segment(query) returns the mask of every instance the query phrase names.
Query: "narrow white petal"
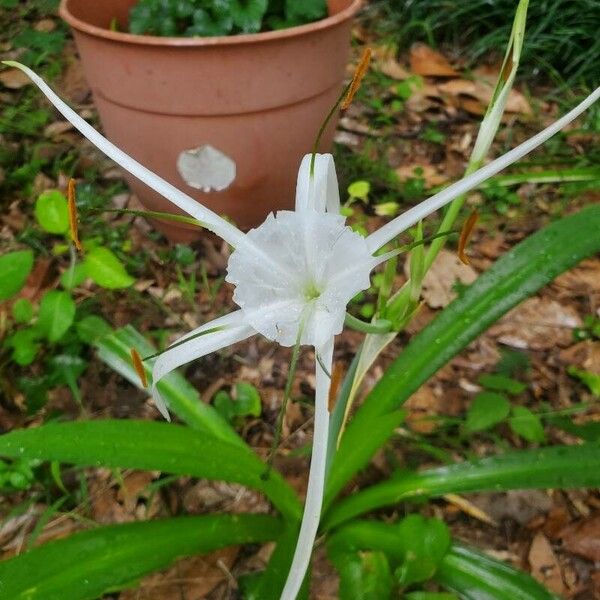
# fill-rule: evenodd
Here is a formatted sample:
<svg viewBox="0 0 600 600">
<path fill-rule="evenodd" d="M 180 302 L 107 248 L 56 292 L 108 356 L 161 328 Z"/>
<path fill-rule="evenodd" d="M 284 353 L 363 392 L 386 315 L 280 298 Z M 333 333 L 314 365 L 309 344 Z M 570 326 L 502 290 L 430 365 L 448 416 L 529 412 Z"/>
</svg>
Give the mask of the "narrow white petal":
<svg viewBox="0 0 600 600">
<path fill-rule="evenodd" d="M 298 212 L 308 210 L 315 210 L 319 212 L 327 212 L 338 214 L 340 209 L 340 201 L 338 181 L 332 154 L 315 154 L 314 174 L 311 178 L 310 169 L 312 154 L 308 154 L 303 157 L 299 170 L 297 181 L 295 210 Z"/>
<path fill-rule="evenodd" d="M 305 507 L 298 540 L 287 581 L 281 596 L 281 600 L 295 600 L 299 591 L 309 564 L 319 524 L 324 491 L 328 439 L 329 421 L 328 401 L 331 381 L 329 375 L 325 373 L 317 360 L 316 369 L 316 388 L 314 430 L 311 462 Z M 334 339 L 330 338 L 321 348 L 315 348 L 327 370 L 331 373 L 333 353 Z"/>
<path fill-rule="evenodd" d="M 371 253 L 375 251 L 407 229 L 456 198 L 468 192 L 513 163 L 519 160 L 555 134 L 580 115 L 595 102 L 600 98 L 600 86 L 576 107 L 553 124 L 517 147 L 468 176 L 446 188 L 437 194 L 415 206 L 382 227 L 367 238 L 367 242 Z"/>
<path fill-rule="evenodd" d="M 155 405 L 164 417 L 169 420 L 167 408 L 157 389 L 158 382 L 169 373 L 182 365 L 250 337 L 256 333 L 254 329 L 247 324 L 242 312 L 238 310 L 225 316 L 221 317 L 199 327 L 175 342 L 177 345 L 159 355 L 153 367 L 152 395 Z M 192 337 L 202 332 L 217 327 L 223 327 L 223 329 L 198 337 Z M 185 344 L 180 344 L 187 339 L 190 339 Z"/>
<path fill-rule="evenodd" d="M 234 226 L 218 215 L 172 185 L 136 161 L 105 138 L 69 107 L 65 102 L 61 100 L 43 80 L 29 68 L 17 62 L 4 60 L 4 64 L 17 68 L 24 72 L 64 117 L 90 141 L 107 156 L 176 206 L 190 215 L 234 247 L 243 246 L 244 234 Z"/>
</svg>

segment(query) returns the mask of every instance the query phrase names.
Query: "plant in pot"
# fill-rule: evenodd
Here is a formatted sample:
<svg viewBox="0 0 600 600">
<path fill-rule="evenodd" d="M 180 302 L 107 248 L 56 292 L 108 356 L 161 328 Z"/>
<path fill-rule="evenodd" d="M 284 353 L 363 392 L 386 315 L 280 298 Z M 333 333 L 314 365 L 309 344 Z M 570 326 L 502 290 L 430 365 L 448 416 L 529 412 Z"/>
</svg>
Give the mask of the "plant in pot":
<svg viewBox="0 0 600 600">
<path fill-rule="evenodd" d="M 60 16 L 71 26 L 86 75 L 107 136 L 136 159 L 217 213 L 225 214 L 245 229 L 258 225 L 270 211 L 292 207 L 295 185 L 294 168 L 309 149 L 323 116 L 339 94 L 348 56 L 351 22 L 361 0 L 311 0 L 303 3 L 290 0 L 141 0 L 61 0 Z M 136 179 L 128 177 L 130 187 L 149 210 L 166 210 L 165 200 Z M 173 240 L 185 241 L 199 235 L 182 224 L 162 221 L 155 224 Z M 331 146 L 334 122 L 322 138 L 320 151 Z"/>
</svg>

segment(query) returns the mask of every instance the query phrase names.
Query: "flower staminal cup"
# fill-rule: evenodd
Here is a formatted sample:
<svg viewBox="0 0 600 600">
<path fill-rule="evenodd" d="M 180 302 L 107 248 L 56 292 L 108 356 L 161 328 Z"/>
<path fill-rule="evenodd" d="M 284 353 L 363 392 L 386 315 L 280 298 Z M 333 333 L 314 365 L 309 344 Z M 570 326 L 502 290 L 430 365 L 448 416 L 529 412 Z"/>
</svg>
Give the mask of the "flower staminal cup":
<svg viewBox="0 0 600 600">
<path fill-rule="evenodd" d="M 259 333 L 285 346 L 301 343 L 314 346 L 316 354 L 316 387 L 313 447 L 305 507 L 297 545 L 288 577 L 281 599 L 295 600 L 305 575 L 319 523 L 325 479 L 325 468 L 329 419 L 328 402 L 334 338 L 342 329 L 347 302 L 358 292 L 369 287 L 369 272 L 386 257 L 372 256 L 386 243 L 433 212 L 476 187 L 528 153 L 577 117 L 600 97 L 600 88 L 555 123 L 518 147 L 406 212 L 364 239 L 350 229 L 339 214 L 339 195 L 332 155 L 313 155 L 305 155 L 299 170 L 295 211 L 281 211 L 268 217 L 262 225 L 246 234 L 147 169 L 105 139 L 71 109 L 32 71 L 19 63 L 5 62 L 25 72 L 67 120 L 102 151 L 121 166 L 214 232 L 234 247 L 227 269 L 227 281 L 235 285 L 234 298 L 240 309 L 206 324 L 191 332 L 158 356 L 153 371 L 153 398 L 158 408 L 168 418 L 167 409 L 155 387 L 162 377 L 179 366 Z"/>
</svg>

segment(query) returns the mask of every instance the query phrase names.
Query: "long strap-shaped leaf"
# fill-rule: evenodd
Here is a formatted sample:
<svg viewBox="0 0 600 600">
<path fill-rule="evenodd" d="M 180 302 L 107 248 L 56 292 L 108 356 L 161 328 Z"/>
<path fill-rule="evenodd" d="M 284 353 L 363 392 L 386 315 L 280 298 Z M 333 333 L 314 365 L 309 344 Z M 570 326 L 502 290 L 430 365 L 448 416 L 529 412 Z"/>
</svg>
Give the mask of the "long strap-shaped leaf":
<svg viewBox="0 0 600 600">
<path fill-rule="evenodd" d="M 192 429 L 167 423 L 126 420 L 98 420 L 44 425 L 36 428 L 16 431 L 0 436 L 0 456 L 14 457 L 56 461 L 84 466 L 99 466 L 154 470 L 175 474 L 238 483 L 263 492 L 287 519 L 298 520 L 301 515 L 301 507 L 294 491 L 274 469 L 265 478 L 266 466 L 251 450 L 207 436 L 202 436 Z"/>
<path fill-rule="evenodd" d="M 439 496 L 450 493 L 461 493 L 481 491 L 498 491 L 514 489 L 595 487 L 600 486 L 600 444 L 590 443 L 577 446 L 559 446 L 523 451 L 516 451 L 497 456 L 452 465 L 396 477 L 365 489 L 332 506 L 323 525 L 324 529 L 330 529 L 359 515 L 378 508 L 393 505 L 409 499 Z"/>
<path fill-rule="evenodd" d="M 94 600 L 109 590 L 126 585 L 151 572 L 168 566 L 177 558 L 210 551 L 227 546 L 249 543 L 260 543 L 274 539 L 281 530 L 281 523 L 278 519 L 264 515 L 217 515 L 213 516 L 183 517 L 103 527 L 76 534 L 61 540 L 47 543 L 15 558 L 0 562 L 0 598 L 15 600 Z"/>
<path fill-rule="evenodd" d="M 351 422 L 345 435 L 370 436 L 377 417 L 396 410 L 433 374 L 493 323 L 521 301 L 535 293 L 559 274 L 600 249 L 600 206 L 595 205 L 555 222 L 529 237 L 499 259 L 490 270 L 482 275 L 456 300 L 440 313 L 435 320 L 415 337 L 389 368 L 367 398 Z M 341 446 L 333 461 L 324 506 L 328 506 L 353 475 L 366 466 L 373 453 L 371 446 L 363 451 L 352 448 L 345 451 Z M 341 464 L 345 469 L 338 469 Z"/>
<path fill-rule="evenodd" d="M 458 594 L 462 600 L 560 600 L 550 592 L 534 579 L 527 574 L 477 551 L 461 545 L 455 544 L 445 556 L 434 578 L 445 587 Z"/>
<path fill-rule="evenodd" d="M 189 426 L 228 442 L 245 446 L 245 443 L 213 407 L 203 402 L 194 387 L 179 372 L 175 371 L 162 379 L 158 384 L 158 390 L 169 406 L 170 410 Z M 142 357 L 153 355 L 156 350 L 141 333 L 132 326 L 128 325 L 101 338 L 94 343 L 100 359 L 140 389 L 141 385 L 139 377 L 132 364 L 130 352 L 131 348 L 135 348 Z M 150 380 L 154 360 L 143 361 L 147 376 Z"/>
</svg>

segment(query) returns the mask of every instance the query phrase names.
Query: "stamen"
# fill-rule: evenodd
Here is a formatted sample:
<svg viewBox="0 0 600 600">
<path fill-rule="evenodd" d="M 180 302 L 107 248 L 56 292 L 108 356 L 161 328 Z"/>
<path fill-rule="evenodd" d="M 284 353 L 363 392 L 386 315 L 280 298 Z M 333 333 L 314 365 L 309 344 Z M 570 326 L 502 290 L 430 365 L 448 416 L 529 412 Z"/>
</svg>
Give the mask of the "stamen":
<svg viewBox="0 0 600 600">
<path fill-rule="evenodd" d="M 314 177 L 314 164 L 320 141 L 331 119 L 340 105 L 342 110 L 346 110 L 349 106 L 355 94 L 359 88 L 363 78 L 368 68 L 371 56 L 371 49 L 367 47 L 364 51 L 358 66 L 352 80 L 344 89 L 327 115 L 319 130 L 313 146 L 310 167 L 310 176 Z"/>
<path fill-rule="evenodd" d="M 143 365 L 142 360 L 140 355 L 136 349 L 132 347 L 130 350 L 131 357 L 133 366 L 138 376 L 143 387 L 146 388 L 148 387 L 148 383 L 146 373 Z"/>
<path fill-rule="evenodd" d="M 371 48 L 367 47 L 363 52 L 361 59 L 355 71 L 351 84 L 345 97 L 341 104 L 341 110 L 347 110 L 360 86 L 369 66 L 372 53 Z"/>
<path fill-rule="evenodd" d="M 329 413 L 332 413 L 334 409 L 337 396 L 340 385 L 343 379 L 344 371 L 342 364 L 338 362 L 334 364 L 332 371 L 331 382 L 329 391 L 328 402 L 328 409 Z M 325 372 L 327 371 L 321 366 Z"/>
<path fill-rule="evenodd" d="M 464 265 L 469 265 L 470 261 L 468 257 L 465 253 L 465 250 L 471 236 L 473 230 L 479 218 L 477 211 L 473 211 L 466 220 L 461 231 L 458 246 L 458 257 Z"/>
<path fill-rule="evenodd" d="M 75 246 L 79 252 L 83 252 L 83 248 L 79 239 L 78 232 L 78 217 L 76 203 L 75 179 L 70 178 L 68 182 L 67 189 L 68 211 L 70 231 L 71 238 Z"/>
</svg>

